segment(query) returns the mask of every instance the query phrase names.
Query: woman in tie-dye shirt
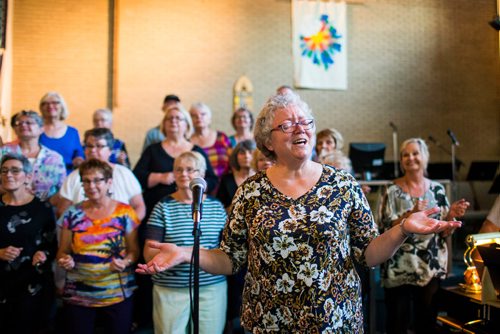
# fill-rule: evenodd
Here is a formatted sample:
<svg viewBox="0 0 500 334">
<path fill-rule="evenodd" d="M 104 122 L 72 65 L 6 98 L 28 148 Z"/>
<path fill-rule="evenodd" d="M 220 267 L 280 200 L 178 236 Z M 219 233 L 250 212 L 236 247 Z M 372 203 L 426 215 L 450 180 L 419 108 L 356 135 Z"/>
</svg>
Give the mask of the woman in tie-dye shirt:
<svg viewBox="0 0 500 334">
<path fill-rule="evenodd" d="M 60 246 L 57 255 L 58 265 L 67 271 L 63 297 L 66 311 L 65 317 L 67 332 L 78 333 L 94 333 L 94 318 L 99 314 L 103 315 L 106 332 L 119 333 L 129 333 L 132 322 L 132 295 L 136 287 L 132 265 L 137 260 L 139 253 L 137 237 L 138 218 L 131 206 L 111 199 L 108 193 L 112 182 L 112 168 L 106 163 L 96 159 L 85 160 L 79 168 L 85 194 L 88 199 L 69 208 L 61 218 L 62 226 Z"/>
</svg>

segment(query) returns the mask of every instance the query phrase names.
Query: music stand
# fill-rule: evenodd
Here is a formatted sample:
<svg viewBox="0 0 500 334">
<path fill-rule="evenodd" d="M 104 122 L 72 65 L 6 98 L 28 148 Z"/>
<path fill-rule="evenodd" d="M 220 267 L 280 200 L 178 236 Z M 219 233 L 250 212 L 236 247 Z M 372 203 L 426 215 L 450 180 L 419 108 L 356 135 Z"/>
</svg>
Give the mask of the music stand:
<svg viewBox="0 0 500 334">
<path fill-rule="evenodd" d="M 439 162 L 437 163 L 429 163 L 427 167 L 427 173 L 429 178 L 435 180 L 452 180 L 453 178 L 452 168 L 452 164 L 448 162 Z"/>
<path fill-rule="evenodd" d="M 498 161 L 472 161 L 470 166 L 466 180 L 469 181 L 489 181 L 493 180 L 496 174 L 498 168 L 500 164 Z"/>
<path fill-rule="evenodd" d="M 491 187 L 488 192 L 490 194 L 499 194 L 500 192 L 500 174 L 498 174 L 495 178 Z"/>
</svg>

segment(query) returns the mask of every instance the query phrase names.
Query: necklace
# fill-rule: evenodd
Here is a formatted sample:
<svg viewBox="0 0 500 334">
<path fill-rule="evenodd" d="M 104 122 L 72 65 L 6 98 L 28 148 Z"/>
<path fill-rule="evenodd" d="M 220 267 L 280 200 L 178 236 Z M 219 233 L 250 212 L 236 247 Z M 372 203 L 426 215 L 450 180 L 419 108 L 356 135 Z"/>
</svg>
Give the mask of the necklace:
<svg viewBox="0 0 500 334">
<path fill-rule="evenodd" d="M 412 194 L 412 190 L 406 178 L 405 179 L 405 185 L 412 201 L 415 202 L 419 200 L 423 200 L 425 196 L 426 182 L 424 178 L 423 183 L 423 187 L 419 182 L 417 190 L 417 194 L 422 194 L 419 196 L 415 196 Z"/>
</svg>

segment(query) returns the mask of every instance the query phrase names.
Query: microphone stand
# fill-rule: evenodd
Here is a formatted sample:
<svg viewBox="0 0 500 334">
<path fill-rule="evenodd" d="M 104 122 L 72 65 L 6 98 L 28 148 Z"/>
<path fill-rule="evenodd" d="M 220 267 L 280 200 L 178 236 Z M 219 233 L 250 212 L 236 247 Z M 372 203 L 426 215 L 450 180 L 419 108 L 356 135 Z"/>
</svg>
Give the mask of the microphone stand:
<svg viewBox="0 0 500 334">
<path fill-rule="evenodd" d="M 457 167 L 456 150 L 456 146 L 457 146 L 454 140 L 452 140 L 451 145 L 451 153 L 452 173 L 452 182 L 453 198 L 452 202 L 457 199 L 458 195 L 457 183 Z"/>
<path fill-rule="evenodd" d="M 194 295 L 193 310 L 192 319 L 193 317 L 193 334 L 199 334 L 199 272 L 200 266 L 199 262 L 200 256 L 200 246 L 201 230 L 200 226 L 201 220 L 201 213 L 196 210 L 193 214 L 193 224 L 194 228 L 192 233 L 194 237 L 193 254 L 194 279 L 193 284 Z"/>
<path fill-rule="evenodd" d="M 398 160 L 398 155 L 397 151 L 398 143 L 398 132 L 397 128 L 394 123 L 390 122 L 389 124 L 393 130 L 392 134 L 393 142 L 393 154 L 394 174 L 394 178 L 398 178 L 399 177 Z"/>
</svg>

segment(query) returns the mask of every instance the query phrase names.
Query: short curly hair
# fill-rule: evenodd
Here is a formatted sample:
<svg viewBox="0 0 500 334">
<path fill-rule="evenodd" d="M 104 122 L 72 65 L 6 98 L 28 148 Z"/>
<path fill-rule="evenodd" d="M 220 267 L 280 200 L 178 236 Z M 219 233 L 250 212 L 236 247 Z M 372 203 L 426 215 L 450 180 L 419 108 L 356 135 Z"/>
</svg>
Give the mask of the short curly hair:
<svg viewBox="0 0 500 334">
<path fill-rule="evenodd" d="M 112 179 L 113 171 L 113 169 L 110 164 L 107 163 L 98 159 L 90 159 L 83 161 L 79 168 L 78 167 L 80 177 L 84 177 L 82 176 L 87 173 L 92 171 L 96 171 L 102 173 L 104 178 L 107 180 Z"/>
<path fill-rule="evenodd" d="M 297 94 L 277 94 L 270 97 L 265 104 L 258 116 L 255 123 L 254 136 L 257 147 L 265 156 L 275 161 L 276 157 L 275 152 L 268 149 L 267 145 L 270 144 L 272 125 L 277 111 L 283 109 L 294 106 L 303 112 L 307 118 L 314 119 L 311 109 Z"/>
</svg>

